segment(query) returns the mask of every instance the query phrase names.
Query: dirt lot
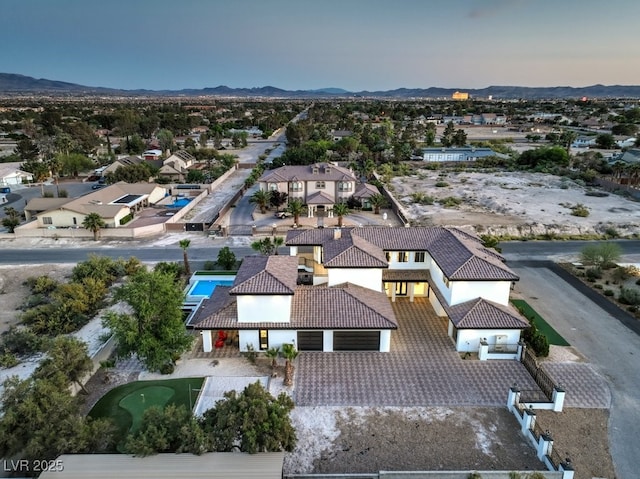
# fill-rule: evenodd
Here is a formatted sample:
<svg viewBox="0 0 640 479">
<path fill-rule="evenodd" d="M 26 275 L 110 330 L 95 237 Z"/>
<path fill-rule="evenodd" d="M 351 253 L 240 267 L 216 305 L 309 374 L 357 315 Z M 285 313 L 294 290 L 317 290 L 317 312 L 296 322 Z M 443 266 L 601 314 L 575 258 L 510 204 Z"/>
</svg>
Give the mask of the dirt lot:
<svg viewBox="0 0 640 479">
<path fill-rule="evenodd" d="M 628 200 L 621 196 L 612 194 L 604 197 L 586 196 L 591 189 L 565 178 L 537 173 L 515 172 L 486 173 L 468 172 L 442 172 L 435 170 L 419 169 L 410 176 L 392 178 L 391 185 L 394 195 L 403 205 L 413 225 L 446 225 L 469 226 L 479 233 L 507 234 L 513 236 L 549 233 L 568 234 L 602 233 L 610 226 L 625 236 L 640 232 L 640 203 Z M 435 198 L 434 205 L 422 205 L 415 202 L 411 195 L 418 192 Z M 571 206 L 583 204 L 590 211 L 587 217 L 572 216 Z M 456 207 L 444 207 L 437 202 L 447 197 L 460 198 L 461 204 Z"/>
</svg>

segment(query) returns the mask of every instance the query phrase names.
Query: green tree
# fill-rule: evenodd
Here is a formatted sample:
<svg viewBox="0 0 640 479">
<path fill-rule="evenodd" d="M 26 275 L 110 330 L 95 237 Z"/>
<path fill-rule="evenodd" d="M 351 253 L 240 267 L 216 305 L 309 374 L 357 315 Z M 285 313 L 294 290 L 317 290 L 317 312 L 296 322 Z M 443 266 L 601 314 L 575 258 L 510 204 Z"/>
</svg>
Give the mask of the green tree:
<svg viewBox="0 0 640 479">
<path fill-rule="evenodd" d="M 612 149 L 616 147 L 615 137 L 611 134 L 603 133 L 596 136 L 596 144 L 598 148 L 605 149 Z"/>
<path fill-rule="evenodd" d="M 266 214 L 266 209 L 270 202 L 270 195 L 271 197 L 270 191 L 258 190 L 250 197 L 249 201 L 257 205 L 260 209 L 261 214 Z"/>
<path fill-rule="evenodd" d="M 297 357 L 299 353 L 293 344 L 283 344 L 282 353 L 285 359 L 285 367 L 284 386 L 291 386 L 293 382 L 294 369 L 293 362 Z"/>
<path fill-rule="evenodd" d="M 6 217 L 2 219 L 2 225 L 7 228 L 9 233 L 14 233 L 16 227 L 20 224 L 21 220 L 21 215 L 15 208 L 11 207 L 4 207 L 4 212 Z"/>
<path fill-rule="evenodd" d="M 291 198 L 288 203 L 287 210 L 294 216 L 294 222 L 297 226 L 299 223 L 299 219 L 300 215 L 304 214 L 306 210 L 304 203 L 300 199 L 296 198 Z"/>
<path fill-rule="evenodd" d="M 224 246 L 226 247 L 221 248 L 218 254 L 217 259 L 217 263 L 225 270 L 230 270 L 234 269 L 237 260 L 235 255 L 228 246 Z"/>
<path fill-rule="evenodd" d="M 280 206 L 281 206 L 287 202 L 288 194 L 285 192 L 271 191 L 269 201 L 272 207 L 276 208 L 276 211 L 279 211 Z"/>
<path fill-rule="evenodd" d="M 32 461 L 52 460 L 64 453 L 90 453 L 104 452 L 112 446 L 114 428 L 108 420 L 93 420 L 84 418 L 80 411 L 81 398 L 72 396 L 65 382 L 58 375 L 54 379 L 30 378 L 21 381 L 16 375 L 3 382 L 2 404 L 0 408 L 0 456 L 5 458 L 18 457 Z"/>
<path fill-rule="evenodd" d="M 583 263 L 594 266 L 596 268 L 605 268 L 613 266 L 619 261 L 622 254 L 622 249 L 618 244 L 610 242 L 602 242 L 587 245 L 582 250 L 580 256 Z"/>
<path fill-rule="evenodd" d="M 58 155 L 59 167 L 59 172 L 76 177 L 78 177 L 80 171 L 85 171 L 94 167 L 93 161 L 84 155 L 77 153 L 71 153 L 69 154 L 62 154 Z"/>
<path fill-rule="evenodd" d="M 265 353 L 266 357 L 270 359 L 271 359 L 271 363 L 272 371 L 276 371 L 275 370 L 277 366 L 277 359 L 281 350 L 277 347 L 270 347 Z"/>
<path fill-rule="evenodd" d="M 274 256 L 279 254 L 278 249 L 283 246 L 285 242 L 283 237 L 275 236 L 274 237 L 272 241 L 273 247 L 273 252 Z"/>
<path fill-rule="evenodd" d="M 40 152 L 38 146 L 29 138 L 24 138 L 19 140 L 15 149 L 14 148 L 14 153 L 23 161 L 28 162 L 35 161 L 38 159 Z"/>
<path fill-rule="evenodd" d="M 82 226 L 86 229 L 92 232 L 94 236 L 94 241 L 98 241 L 100 230 L 106 227 L 106 224 L 100 214 L 95 212 L 90 213 L 83 219 Z"/>
<path fill-rule="evenodd" d="M 275 246 L 270 237 L 266 237 L 260 240 L 257 240 L 251 243 L 251 248 L 261 254 L 268 256 L 274 254 Z"/>
<path fill-rule="evenodd" d="M 454 125 L 452 121 L 447 123 L 440 141 L 443 147 L 448 147 L 453 146 L 455 133 L 456 133 Z"/>
<path fill-rule="evenodd" d="M 158 132 L 157 137 L 159 144 L 160 148 L 164 153 L 168 150 L 172 150 L 173 148 L 174 137 L 172 132 L 166 129 L 163 129 Z"/>
<path fill-rule="evenodd" d="M 230 452 L 238 449 L 243 452 L 253 453 L 262 452 L 293 451 L 297 438 L 290 419 L 290 412 L 295 407 L 292 400 L 286 393 L 282 393 L 275 399 L 259 382 L 247 385 L 241 393 L 230 391 L 224 393 L 224 399 L 217 402 L 215 407 L 205 412 L 202 421 L 203 429 L 212 442 L 213 450 L 220 452 Z"/>
<path fill-rule="evenodd" d="M 80 340 L 72 336 L 60 336 L 54 339 L 51 349 L 47 352 L 47 357 L 40 365 L 34 373 L 34 377 L 39 378 L 53 378 L 59 375 L 70 383 L 76 384 L 85 394 L 89 394 L 83 383 L 83 379 L 93 370 L 93 363 L 88 354 L 87 345 Z"/>
<path fill-rule="evenodd" d="M 199 422 L 184 405 L 169 404 L 163 409 L 158 406 L 152 406 L 144 411 L 140 427 L 136 432 L 128 435 L 122 452 L 139 456 L 147 456 L 162 453 L 186 453 L 201 454 L 212 448 Z"/>
<path fill-rule="evenodd" d="M 179 241 L 179 245 L 183 252 L 183 258 L 184 272 L 186 277 L 189 278 L 191 275 L 189 260 L 187 251 L 190 245 L 190 240 L 188 239 L 184 239 Z"/>
<path fill-rule="evenodd" d="M 167 365 L 173 365 L 178 357 L 190 348 L 193 338 L 187 331 L 183 323 L 182 306 L 184 295 L 181 284 L 174 281 L 174 277 L 170 274 L 160 272 L 140 270 L 129 279 L 126 284 L 116 290 L 115 299 L 127 302 L 133 310 L 132 315 L 109 312 L 104 319 L 104 323 L 115 335 L 117 342 L 117 356 L 128 357 L 135 353 L 150 370 L 159 370 Z"/>
<path fill-rule="evenodd" d="M 198 170 L 189 170 L 187 174 L 186 181 L 188 183 L 204 183 L 205 181 L 205 175 L 202 171 Z"/>
<path fill-rule="evenodd" d="M 350 214 L 350 210 L 347 204 L 347 203 L 342 202 L 334 205 L 333 209 L 333 213 L 338 219 L 338 227 L 342 227 L 343 223 L 343 219 L 346 215 Z"/>
<path fill-rule="evenodd" d="M 458 129 L 455 133 L 452 140 L 454 146 L 459 147 L 464 147 L 466 144 L 467 139 L 467 135 L 464 130 L 465 129 Z"/>
</svg>

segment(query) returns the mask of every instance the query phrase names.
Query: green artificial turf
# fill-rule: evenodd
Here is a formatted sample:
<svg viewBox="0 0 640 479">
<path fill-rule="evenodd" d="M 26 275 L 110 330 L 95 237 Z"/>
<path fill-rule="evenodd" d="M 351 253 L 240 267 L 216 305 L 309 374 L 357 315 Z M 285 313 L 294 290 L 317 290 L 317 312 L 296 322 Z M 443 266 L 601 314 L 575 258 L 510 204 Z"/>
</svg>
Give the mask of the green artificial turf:
<svg viewBox="0 0 640 479">
<path fill-rule="evenodd" d="M 201 388 L 204 378 L 181 378 L 177 379 L 143 381 L 139 381 L 116 387 L 103 396 L 89 412 L 89 416 L 95 418 L 111 418 L 115 423 L 117 430 L 117 435 L 121 440 L 129 432 L 135 431 L 140 424 L 144 411 L 153 405 L 163 407 L 169 404 L 183 405 L 188 409 L 192 409 L 198 394 L 195 390 Z M 141 395 L 144 394 L 144 401 Z M 191 398 L 189 393 L 191 389 Z"/>
<path fill-rule="evenodd" d="M 547 337 L 549 344 L 560 346 L 569 346 L 570 344 L 556 331 L 524 300 L 513 299 L 512 302 L 521 313 L 528 319 L 533 322 L 539 331 Z"/>
</svg>

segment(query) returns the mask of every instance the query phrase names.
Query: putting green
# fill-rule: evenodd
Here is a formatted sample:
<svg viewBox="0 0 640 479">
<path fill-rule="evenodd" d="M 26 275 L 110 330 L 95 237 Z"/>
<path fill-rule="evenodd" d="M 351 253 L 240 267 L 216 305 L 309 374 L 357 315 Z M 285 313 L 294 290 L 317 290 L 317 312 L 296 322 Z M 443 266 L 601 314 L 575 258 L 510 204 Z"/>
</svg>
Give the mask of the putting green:
<svg viewBox="0 0 640 479">
<path fill-rule="evenodd" d="M 144 411 L 152 406 L 156 406 L 163 408 L 171 399 L 175 393 L 173 388 L 162 386 L 151 386 L 139 389 L 129 394 L 120 400 L 119 406 L 130 413 L 132 419 L 132 423 L 129 432 L 134 433 L 140 426 Z"/>
</svg>

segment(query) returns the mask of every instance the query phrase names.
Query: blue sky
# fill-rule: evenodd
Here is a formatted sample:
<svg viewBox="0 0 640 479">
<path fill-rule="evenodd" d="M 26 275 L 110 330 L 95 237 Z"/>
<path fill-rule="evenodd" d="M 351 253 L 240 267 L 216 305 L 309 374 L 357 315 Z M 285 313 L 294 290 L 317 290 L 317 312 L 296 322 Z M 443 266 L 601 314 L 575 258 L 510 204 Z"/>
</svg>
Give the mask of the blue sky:
<svg viewBox="0 0 640 479">
<path fill-rule="evenodd" d="M 129 89 L 181 89 L 219 86 L 242 87 L 274 86 L 290 90 L 338 87 L 352 91 L 426 87 L 479 88 L 491 85 L 543 86 L 609 84 L 640 84 L 640 4 L 639 0 L 392 0 L 0 0 L 0 71 L 87 85 Z"/>
</svg>

